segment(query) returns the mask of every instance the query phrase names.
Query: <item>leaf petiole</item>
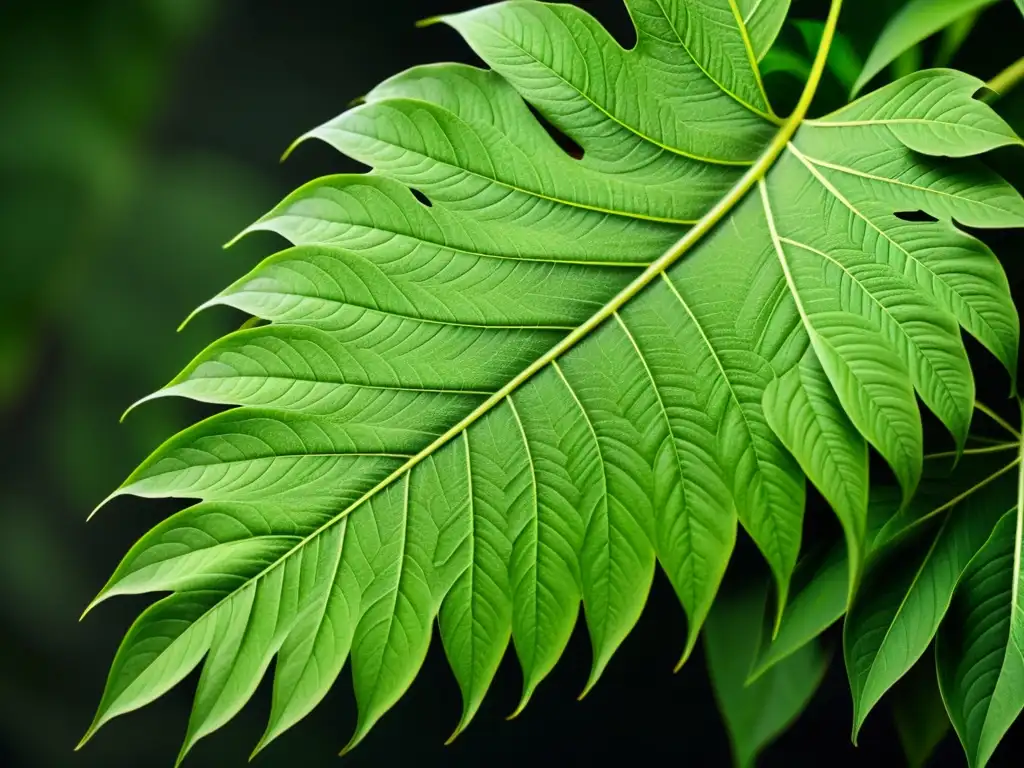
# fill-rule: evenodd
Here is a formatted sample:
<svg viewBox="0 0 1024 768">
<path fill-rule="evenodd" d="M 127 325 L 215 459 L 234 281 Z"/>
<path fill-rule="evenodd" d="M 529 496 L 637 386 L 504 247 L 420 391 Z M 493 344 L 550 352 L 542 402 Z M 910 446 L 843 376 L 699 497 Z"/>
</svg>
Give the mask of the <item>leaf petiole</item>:
<svg viewBox="0 0 1024 768">
<path fill-rule="evenodd" d="M 1017 429 L 987 406 L 979 401 L 975 401 L 975 409 L 984 414 L 1019 440 L 1021 439 L 1021 434 Z"/>
</svg>

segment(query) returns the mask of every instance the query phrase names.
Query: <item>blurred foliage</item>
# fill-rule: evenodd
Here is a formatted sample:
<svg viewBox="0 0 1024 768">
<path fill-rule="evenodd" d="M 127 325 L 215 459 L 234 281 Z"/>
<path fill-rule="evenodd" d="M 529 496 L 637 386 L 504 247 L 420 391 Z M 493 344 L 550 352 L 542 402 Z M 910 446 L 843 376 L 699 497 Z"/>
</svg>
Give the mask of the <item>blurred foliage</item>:
<svg viewBox="0 0 1024 768">
<path fill-rule="evenodd" d="M 101 245 L 137 181 L 139 141 L 157 109 L 174 52 L 200 28 L 213 5 L 203 0 L 150 0 L 130 4 L 111 0 L 61 4 L 58 12 L 47 2 L 16 2 L 5 5 L 0 26 L 0 71 L 17 75 L 0 79 L 4 124 L 0 140 L 0 241 L 3 255 L 0 279 L 0 411 L 16 399 L 37 361 L 37 334 L 52 318 L 67 295 L 73 270 L 81 270 Z"/>
<path fill-rule="evenodd" d="M 207 155 L 163 155 L 150 147 L 151 131 L 174 92 L 169 88 L 178 56 L 210 23 L 217 4 L 203 0 L 83 0 L 77 3 L 17 2 L 0 10 L 0 71 L 18 76 L 0 78 L 3 123 L 0 135 L 0 413 L 5 434 L 18 436 L 18 448 L 6 455 L 0 483 L 3 535 L 0 539 L 0 765 L 67 765 L 95 691 L 73 683 L 83 665 L 105 663 L 109 650 L 103 629 L 75 623 L 96 585 L 87 564 L 93 555 L 76 546 L 84 515 L 122 470 L 193 414 L 183 403 L 141 414 L 118 430 L 115 420 L 128 402 L 166 380 L 211 334 L 230 330 L 231 317 L 221 314 L 178 336 L 173 332 L 187 310 L 240 272 L 245 247 L 227 256 L 219 247 L 238 227 L 274 201 L 268 183 L 229 158 Z M 145 735 L 137 743 L 110 744 L 75 760 L 76 765 L 113 765 L 113 750 L 143 754 Z"/>
</svg>

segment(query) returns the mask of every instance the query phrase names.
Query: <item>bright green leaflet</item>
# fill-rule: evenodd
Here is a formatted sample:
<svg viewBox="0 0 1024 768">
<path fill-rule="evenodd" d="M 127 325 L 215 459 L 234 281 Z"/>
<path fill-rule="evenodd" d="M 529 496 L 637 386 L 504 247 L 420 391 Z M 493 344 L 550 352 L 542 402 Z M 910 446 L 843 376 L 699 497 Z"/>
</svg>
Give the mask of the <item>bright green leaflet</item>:
<svg viewBox="0 0 1024 768">
<path fill-rule="evenodd" d="M 1009 365 L 1015 360 L 1019 329 L 1005 279 L 993 254 L 951 222 L 984 227 L 1024 226 L 1024 199 L 970 156 L 1020 140 L 988 107 L 972 98 L 980 81 L 949 70 L 922 73 L 817 121 L 805 121 L 839 16 L 835 0 L 807 88 L 793 117 L 779 119 L 765 98 L 756 62 L 769 47 L 789 4 L 781 0 L 629 0 L 639 43 L 625 52 L 589 15 L 571 6 L 512 1 L 445 18 L 492 69 L 445 64 L 414 68 L 380 85 L 357 107 L 309 133 L 374 168 L 371 174 L 324 177 L 299 189 L 251 228 L 277 232 L 293 243 L 213 299 L 269 321 L 214 342 L 161 392 L 236 407 L 189 428 L 160 446 L 115 494 L 198 499 L 198 503 L 162 522 L 133 548 L 95 602 L 118 594 L 169 592 L 134 623 L 117 655 L 92 728 L 148 703 L 204 664 L 182 754 L 237 713 L 274 662 L 273 706 L 262 747 L 311 711 L 350 658 L 360 715 L 350 749 L 411 685 L 428 648 L 434 619 L 465 701 L 458 732 L 473 718 L 511 638 L 524 673 L 522 708 L 563 652 L 582 604 L 594 647 L 591 686 L 642 611 L 657 561 L 669 576 L 689 619 L 682 660 L 692 651 L 743 524 L 773 570 L 780 616 L 800 549 L 806 473 L 835 507 L 848 537 L 850 583 L 856 583 L 864 549 L 866 495 L 832 483 L 832 471 L 865 488 L 867 444 L 886 457 L 910 497 L 922 469 L 919 396 L 962 444 L 972 412 L 974 388 L 960 336 L 962 326 Z M 579 161 L 562 152 L 523 101 L 584 149 Z M 794 408 L 808 435 L 775 430 Z M 896 212 L 930 212 L 936 222 L 904 222 Z M 768 396 L 794 385 L 800 397 Z"/>
<path fill-rule="evenodd" d="M 809 643 L 751 684 L 747 684 L 747 672 L 759 645 L 761 628 L 759 623 L 765 602 L 765 592 L 756 588 L 743 593 L 721 595 L 708 617 L 704 635 L 704 647 L 713 690 L 728 731 L 735 765 L 739 768 L 753 768 L 759 753 L 787 728 L 806 707 L 822 681 L 828 665 L 827 655 L 817 642 Z"/>
<path fill-rule="evenodd" d="M 965 16 L 970 16 L 998 1 L 996 0 L 910 0 L 889 20 L 868 56 L 863 69 L 851 91 L 851 96 L 856 96 L 872 79 L 900 56 L 930 36 L 954 24 Z"/>
</svg>

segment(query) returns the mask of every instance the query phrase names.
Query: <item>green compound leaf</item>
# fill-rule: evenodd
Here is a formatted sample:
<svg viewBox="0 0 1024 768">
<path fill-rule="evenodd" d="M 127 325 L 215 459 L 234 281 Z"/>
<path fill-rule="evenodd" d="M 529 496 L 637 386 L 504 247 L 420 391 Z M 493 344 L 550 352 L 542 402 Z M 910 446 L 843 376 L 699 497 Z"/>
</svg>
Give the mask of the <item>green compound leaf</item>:
<svg viewBox="0 0 1024 768">
<path fill-rule="evenodd" d="M 136 543 L 95 602 L 122 593 L 171 592 L 139 617 L 118 651 L 90 735 L 110 719 L 152 701 L 203 665 L 183 752 L 234 717 L 273 664 L 273 706 L 261 749 L 315 707 L 349 661 L 360 715 L 347 749 L 355 746 L 416 678 L 438 620 L 440 638 L 464 697 L 456 734 L 472 720 L 511 638 L 523 671 L 522 709 L 562 654 L 582 606 L 594 649 L 589 689 L 640 616 L 657 563 L 667 574 L 689 619 L 680 664 L 693 650 L 743 525 L 763 555 L 775 581 L 774 622 L 783 614 L 801 545 L 806 473 L 835 506 L 846 533 L 854 584 L 866 549 L 866 445 L 874 446 L 893 467 L 909 499 L 921 475 L 922 431 L 916 396 L 964 443 L 975 392 L 960 333 L 971 333 L 1008 364 L 1014 359 L 1019 328 L 1004 275 L 988 248 L 958 227 L 1024 227 L 1024 199 L 972 155 L 1020 141 L 974 94 L 981 82 L 950 70 L 927 71 L 817 121 L 803 120 L 822 74 L 841 5 L 834 0 L 809 81 L 794 115 L 781 120 L 766 99 L 758 66 L 788 11 L 785 0 L 628 0 L 638 44 L 626 52 L 585 11 L 564 5 L 508 1 L 439 20 L 457 29 L 490 69 L 444 64 L 413 68 L 376 87 L 362 104 L 308 133 L 372 168 L 371 174 L 327 176 L 300 188 L 249 229 L 275 231 L 292 243 L 205 304 L 234 306 L 266 322 L 215 341 L 159 393 L 235 407 L 189 428 L 162 445 L 114 494 L 194 499 Z M 563 151 L 547 127 L 572 139 L 582 157 Z M 908 222 L 896 214 L 921 210 L 936 221 Z"/>
</svg>

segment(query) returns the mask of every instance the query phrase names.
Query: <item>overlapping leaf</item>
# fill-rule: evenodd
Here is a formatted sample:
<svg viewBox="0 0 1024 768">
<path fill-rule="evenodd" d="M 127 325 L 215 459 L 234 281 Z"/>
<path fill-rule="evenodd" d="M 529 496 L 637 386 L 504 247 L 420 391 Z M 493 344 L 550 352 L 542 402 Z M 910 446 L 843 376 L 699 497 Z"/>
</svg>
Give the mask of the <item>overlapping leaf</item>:
<svg viewBox="0 0 1024 768">
<path fill-rule="evenodd" d="M 657 561 L 672 581 L 689 620 L 683 660 L 697 641 L 742 523 L 773 571 L 781 614 L 800 549 L 805 473 L 833 505 L 847 534 L 849 584 L 856 584 L 865 550 L 869 443 L 890 463 L 909 498 L 921 473 L 921 427 L 915 392 L 963 444 L 973 407 L 973 383 L 959 333 L 966 329 L 1010 367 L 1016 359 L 1018 325 L 1004 276 L 992 253 L 953 222 L 980 228 L 1024 225 L 1022 197 L 971 156 L 1020 141 L 990 109 L 972 97 L 981 82 L 950 70 L 921 72 L 820 120 L 804 122 L 841 4 L 835 1 L 811 79 L 796 114 L 783 122 L 769 105 L 756 67 L 786 15 L 786 0 L 628 0 L 638 44 L 626 52 L 587 13 L 570 6 L 511 1 L 447 18 L 491 69 L 443 64 L 412 69 L 382 84 L 360 105 L 310 133 L 374 169 L 371 174 L 326 177 L 299 189 L 253 227 L 283 234 L 292 244 L 213 299 L 270 322 L 216 341 L 161 392 L 237 407 L 186 430 L 160 447 L 115 494 L 196 498 L 199 503 L 165 520 L 134 547 L 100 595 L 170 591 L 134 623 L 116 658 L 92 729 L 159 696 L 203 663 L 183 753 L 239 711 L 273 662 L 273 707 L 262 747 L 315 707 L 349 660 L 360 713 L 352 747 L 411 684 L 428 649 L 434 620 L 465 700 L 459 730 L 471 721 L 511 637 L 524 672 L 522 707 L 560 657 L 583 605 L 593 644 L 592 685 L 641 612 Z M 579 159 L 562 151 L 530 108 L 583 149 Z M 920 209 L 936 221 L 906 222 L 896 214 Z"/>
<path fill-rule="evenodd" d="M 903 676 L 926 651 L 947 612 L 955 590 L 1004 513 L 1007 487 L 1012 498 L 1016 479 L 1012 473 L 1004 473 L 954 506 L 928 535 L 905 546 L 892 548 L 875 568 L 845 622 L 846 659 L 854 702 L 854 734 L 858 732 L 868 713 L 892 685 Z"/>
<path fill-rule="evenodd" d="M 936 642 L 936 651 L 939 686 L 951 721 L 962 743 L 971 768 L 984 768 L 1006 732 L 1024 709 L 1024 604 L 1021 597 L 1024 580 L 1021 564 L 1024 557 L 1024 469 L 1018 464 L 1015 482 L 994 507 L 1005 512 L 963 574 Z"/>
<path fill-rule="evenodd" d="M 810 701 L 822 680 L 828 665 L 827 655 L 816 641 L 806 644 L 755 682 L 749 684 L 745 675 L 757 651 L 762 628 L 759 622 L 765 599 L 764 591 L 755 588 L 744 593 L 720 596 L 709 615 L 704 636 L 708 667 L 713 689 L 728 730 L 736 768 L 750 768 L 756 764 L 757 755 L 794 721 Z"/>
<path fill-rule="evenodd" d="M 1019 581 L 1019 558 L 1024 549 L 1019 528 L 1021 475 L 1019 433 L 1014 429 L 1010 440 L 970 447 L 955 467 L 950 464 L 956 452 L 937 454 L 929 462 L 927 478 L 910 506 L 900 509 L 898 494 L 876 489 L 871 507 L 869 567 L 843 626 L 845 658 L 854 705 L 854 738 L 883 695 L 892 693 L 906 747 L 919 763 L 951 720 L 962 741 L 971 766 L 984 766 L 1024 705 L 1018 670 L 1021 649 L 1019 608 L 1014 585 Z M 750 677 L 756 680 L 809 643 L 843 615 L 847 593 L 845 553 L 833 551 L 822 557 L 806 559 L 798 570 L 793 599 L 773 640 L 764 643 Z M 902 700 L 928 679 L 918 668 L 936 666 L 926 654 L 934 641 L 937 649 L 938 674 L 946 713 L 938 717 L 929 703 L 910 704 Z M 914 669 L 916 681 L 904 679 Z"/>
<path fill-rule="evenodd" d="M 895 689 L 893 695 L 893 717 L 909 768 L 924 768 L 938 744 L 945 738 L 951 727 L 937 683 L 934 660 L 930 654 L 915 665 L 910 672 Z"/>
</svg>

